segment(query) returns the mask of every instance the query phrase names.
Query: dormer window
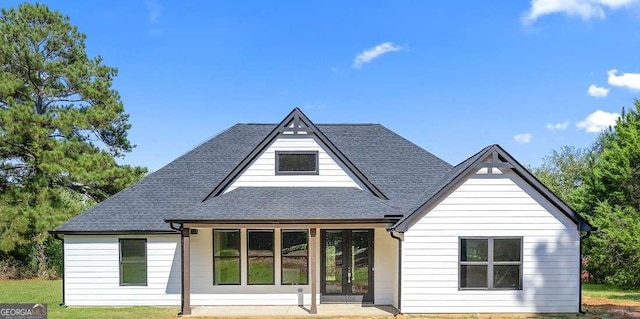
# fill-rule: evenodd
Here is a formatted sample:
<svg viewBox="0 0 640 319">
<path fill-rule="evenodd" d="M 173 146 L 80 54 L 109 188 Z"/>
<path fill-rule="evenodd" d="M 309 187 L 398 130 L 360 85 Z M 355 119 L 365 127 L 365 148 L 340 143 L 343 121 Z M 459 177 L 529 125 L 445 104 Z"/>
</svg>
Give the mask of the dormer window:
<svg viewBox="0 0 640 319">
<path fill-rule="evenodd" d="M 276 175 L 319 175 L 318 162 L 318 151 L 275 151 L 275 169 Z"/>
</svg>

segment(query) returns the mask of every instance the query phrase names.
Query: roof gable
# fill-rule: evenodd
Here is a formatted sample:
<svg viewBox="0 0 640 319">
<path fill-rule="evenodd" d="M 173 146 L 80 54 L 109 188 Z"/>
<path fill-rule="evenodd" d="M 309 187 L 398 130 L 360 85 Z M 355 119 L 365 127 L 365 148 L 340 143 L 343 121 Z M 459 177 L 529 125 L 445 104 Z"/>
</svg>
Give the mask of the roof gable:
<svg viewBox="0 0 640 319">
<path fill-rule="evenodd" d="M 299 108 L 295 108 L 240 162 L 202 201 L 221 195 L 261 154 L 265 152 L 270 145 L 280 136 L 313 136 L 320 145 L 333 157 L 339 161 L 357 181 L 377 197 L 383 199 L 388 199 L 335 145 L 331 142 Z"/>
<path fill-rule="evenodd" d="M 403 232 L 406 231 L 438 204 L 452 191 L 461 183 L 466 180 L 471 172 L 486 168 L 486 175 L 493 175 L 493 169 L 510 169 L 524 180 L 553 205 L 557 207 L 560 211 L 577 225 L 580 231 L 591 231 L 596 230 L 586 220 L 571 208 L 551 191 L 530 172 L 502 148 L 499 145 L 496 144 L 485 147 L 484 149 L 457 165 L 448 173 L 431 189 L 425 192 L 420 204 L 408 215 L 391 227 L 392 230 Z"/>
</svg>

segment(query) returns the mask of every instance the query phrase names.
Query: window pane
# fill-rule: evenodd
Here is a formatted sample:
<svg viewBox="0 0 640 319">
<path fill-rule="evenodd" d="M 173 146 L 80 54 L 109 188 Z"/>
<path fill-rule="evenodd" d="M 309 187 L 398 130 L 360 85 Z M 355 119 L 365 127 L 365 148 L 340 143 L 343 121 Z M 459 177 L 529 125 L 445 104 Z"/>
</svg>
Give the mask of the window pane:
<svg viewBox="0 0 640 319">
<path fill-rule="evenodd" d="M 274 234 L 273 230 L 248 230 L 248 284 L 274 284 Z"/>
<path fill-rule="evenodd" d="M 278 171 L 283 172 L 316 172 L 317 154 L 278 154 Z"/>
<path fill-rule="evenodd" d="M 213 236 L 214 256 L 240 256 L 240 234 L 239 230 L 213 230 Z"/>
<path fill-rule="evenodd" d="M 214 259 L 214 282 L 217 284 L 240 284 L 240 262 L 239 258 L 229 257 L 219 257 Z"/>
<path fill-rule="evenodd" d="M 488 239 L 461 239 L 461 261 L 488 261 Z"/>
<path fill-rule="evenodd" d="M 248 230 L 248 256 L 262 257 L 263 256 L 274 256 L 274 232 L 271 230 Z"/>
<path fill-rule="evenodd" d="M 282 236 L 282 256 L 286 256 L 290 257 L 295 256 L 307 256 L 308 243 L 307 242 L 308 238 L 307 231 L 283 231 Z"/>
<path fill-rule="evenodd" d="M 282 257 L 282 284 L 308 284 L 308 257 Z"/>
<path fill-rule="evenodd" d="M 121 262 L 145 262 L 146 260 L 145 253 L 146 255 L 146 241 L 141 239 L 123 239 L 120 241 L 121 247 Z"/>
<path fill-rule="evenodd" d="M 506 288 L 519 289 L 520 287 L 519 281 L 520 281 L 520 265 L 494 265 L 494 275 L 493 284 L 494 288 Z"/>
<path fill-rule="evenodd" d="M 487 288 L 487 265 L 461 265 L 460 270 L 460 288 Z"/>
<path fill-rule="evenodd" d="M 294 231 L 282 231 L 282 284 L 308 284 L 308 232 L 304 230 Z"/>
<path fill-rule="evenodd" d="M 248 280 L 249 284 L 274 284 L 274 257 L 248 257 Z"/>
<path fill-rule="evenodd" d="M 494 239 L 494 261 L 520 261 L 521 249 L 521 239 Z"/>
<path fill-rule="evenodd" d="M 343 244 L 342 238 L 343 232 L 341 231 L 326 230 L 325 247 L 325 292 L 328 294 L 339 294 L 343 293 L 343 254 L 342 250 Z"/>
<path fill-rule="evenodd" d="M 121 280 L 122 284 L 146 284 L 147 273 L 146 272 L 146 263 L 121 263 Z"/>
</svg>

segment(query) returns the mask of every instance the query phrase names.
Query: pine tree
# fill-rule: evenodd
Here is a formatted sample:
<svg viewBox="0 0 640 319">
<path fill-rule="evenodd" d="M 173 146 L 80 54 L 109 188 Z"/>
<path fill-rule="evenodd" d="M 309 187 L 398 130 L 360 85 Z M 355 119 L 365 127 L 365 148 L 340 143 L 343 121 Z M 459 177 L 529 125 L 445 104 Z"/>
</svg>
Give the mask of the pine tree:
<svg viewBox="0 0 640 319">
<path fill-rule="evenodd" d="M 69 18 L 40 4 L 23 4 L 15 8 L 2 10 L 0 17 L 0 251 L 23 259 L 35 252 L 39 270 L 44 270 L 44 247 L 50 239 L 47 232 L 91 204 L 101 201 L 141 178 L 147 172 L 144 168 L 118 165 L 115 159 L 133 150 L 126 134 L 130 126 L 119 95 L 112 87 L 112 82 L 117 73 L 116 69 L 103 64 L 101 57 L 88 58 L 85 48 L 86 36 L 70 23 Z"/>
</svg>

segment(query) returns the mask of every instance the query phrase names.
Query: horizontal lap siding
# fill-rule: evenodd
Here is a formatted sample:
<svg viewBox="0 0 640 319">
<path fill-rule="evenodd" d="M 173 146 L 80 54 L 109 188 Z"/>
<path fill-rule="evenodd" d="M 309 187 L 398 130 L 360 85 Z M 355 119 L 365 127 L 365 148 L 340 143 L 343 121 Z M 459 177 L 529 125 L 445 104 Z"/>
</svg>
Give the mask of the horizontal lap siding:
<svg viewBox="0 0 640 319">
<path fill-rule="evenodd" d="M 311 137 L 306 137 L 296 138 L 289 137 L 278 139 L 245 170 L 232 184 L 226 191 L 230 191 L 238 187 L 354 187 L 363 188 L 356 181 L 357 179 L 352 176 L 345 167 L 336 160 Z M 319 175 L 275 175 L 275 151 L 318 151 Z"/>
<path fill-rule="evenodd" d="M 380 305 L 393 305 L 397 304 L 397 296 L 396 292 L 397 286 L 397 271 L 398 269 L 397 264 L 398 248 L 397 240 L 393 239 L 385 229 L 376 229 L 374 237 L 374 303 Z"/>
<path fill-rule="evenodd" d="M 505 174 L 504 178 L 491 179 L 481 178 L 469 178 L 405 233 L 402 255 L 403 264 L 402 275 L 402 313 L 463 313 L 492 312 L 578 312 L 579 289 L 578 272 L 579 236 L 576 225 L 554 207 L 521 179 L 513 174 Z M 460 236 L 514 236 L 523 237 L 523 291 L 458 291 L 458 241 Z"/>
<path fill-rule="evenodd" d="M 71 306 L 117 306 L 140 305 L 180 305 L 180 263 L 179 236 L 168 235 L 164 236 L 74 236 L 68 235 L 64 237 L 65 262 L 65 304 Z M 147 286 L 120 286 L 119 261 L 119 238 L 147 238 Z"/>
</svg>

